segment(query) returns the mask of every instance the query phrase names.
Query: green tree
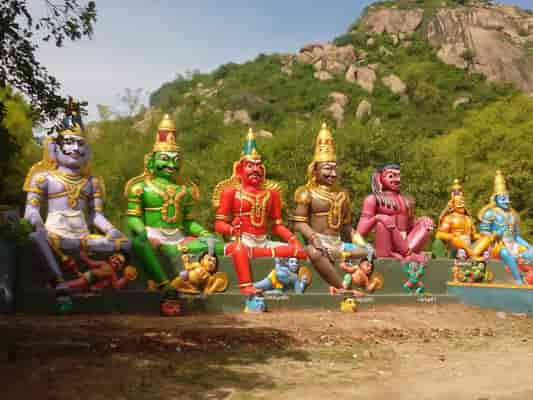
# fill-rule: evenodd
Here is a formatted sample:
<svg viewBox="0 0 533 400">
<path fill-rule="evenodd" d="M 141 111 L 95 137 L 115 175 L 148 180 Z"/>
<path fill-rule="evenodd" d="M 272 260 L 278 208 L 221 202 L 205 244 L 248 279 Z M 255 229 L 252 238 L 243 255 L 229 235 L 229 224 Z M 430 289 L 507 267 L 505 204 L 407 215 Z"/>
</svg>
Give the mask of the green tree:
<svg viewBox="0 0 533 400">
<path fill-rule="evenodd" d="M 28 150 L 34 146 L 31 131 L 33 121 L 53 120 L 57 117 L 59 110 L 65 106 L 67 100 L 59 95 L 60 84 L 39 61 L 36 54 L 39 40 L 52 41 L 60 48 L 66 40 L 74 41 L 91 36 L 96 18 L 96 8 L 94 0 L 82 5 L 76 0 L 65 0 L 56 2 L 43 0 L 47 15 L 36 18 L 31 15 L 26 0 L 4 0 L 0 4 L 0 203 L 16 201 L 15 192 L 20 193 L 20 186 L 28 165 L 35 160 L 35 152 Z M 26 105 L 22 97 L 15 93 L 21 93 L 30 101 L 31 108 Z"/>
<path fill-rule="evenodd" d="M 36 57 L 37 43 L 37 34 L 42 35 L 42 40 L 47 41 L 54 40 L 56 47 L 61 47 L 66 40 L 76 41 L 86 36 L 90 37 L 93 31 L 93 25 L 96 20 L 96 7 L 94 1 L 90 1 L 85 5 L 81 6 L 77 0 L 66 0 L 55 2 L 43 0 L 47 14 L 39 18 L 34 18 L 31 14 L 25 0 L 4 0 L 0 5 L 0 87 L 10 86 L 23 93 L 28 97 L 37 116 L 42 119 L 52 119 L 57 116 L 58 108 L 65 105 L 66 99 L 60 96 L 58 92 L 60 85 L 56 78 L 49 74 Z"/>
</svg>

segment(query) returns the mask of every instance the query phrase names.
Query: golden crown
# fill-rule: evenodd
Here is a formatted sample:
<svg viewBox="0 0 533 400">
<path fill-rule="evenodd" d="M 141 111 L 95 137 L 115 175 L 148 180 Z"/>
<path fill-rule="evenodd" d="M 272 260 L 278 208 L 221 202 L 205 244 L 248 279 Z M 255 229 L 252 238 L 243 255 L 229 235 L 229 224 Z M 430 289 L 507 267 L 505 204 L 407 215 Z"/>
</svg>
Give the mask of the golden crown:
<svg viewBox="0 0 533 400">
<path fill-rule="evenodd" d="M 175 134 L 176 130 L 174 122 L 167 113 L 165 114 L 162 120 L 158 126 L 158 130 L 156 136 L 156 140 L 153 148 L 153 152 L 160 152 L 164 151 L 173 152 L 179 152 L 179 148 L 176 142 Z"/>
<path fill-rule="evenodd" d="M 323 122 L 320 130 L 317 135 L 315 149 L 314 157 L 313 162 L 336 162 L 336 153 L 335 144 L 332 133 L 328 128 L 326 123 Z"/>
<path fill-rule="evenodd" d="M 501 170 L 497 170 L 496 173 L 494 180 L 494 189 L 493 196 L 499 195 L 502 194 L 508 194 L 505 178 Z"/>
</svg>

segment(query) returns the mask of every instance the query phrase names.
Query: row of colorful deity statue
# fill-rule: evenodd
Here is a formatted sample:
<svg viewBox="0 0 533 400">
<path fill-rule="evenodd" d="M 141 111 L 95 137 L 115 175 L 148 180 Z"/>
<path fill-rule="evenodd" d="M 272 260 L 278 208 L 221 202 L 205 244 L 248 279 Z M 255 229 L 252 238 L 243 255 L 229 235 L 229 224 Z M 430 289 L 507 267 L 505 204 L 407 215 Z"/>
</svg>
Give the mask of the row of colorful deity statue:
<svg viewBox="0 0 533 400">
<path fill-rule="evenodd" d="M 111 287 L 120 288 L 138 275 L 135 267 L 125 267 L 127 257 L 132 253 L 148 279 L 150 288 L 163 291 L 162 313 L 170 315 L 178 312 L 177 292 L 191 293 L 224 291 L 228 285 L 227 275 L 217 271 L 217 256 L 231 256 L 241 293 L 248 296 L 253 305 L 262 291 L 289 286 L 301 294 L 311 282 L 311 271 L 299 265 L 301 260 L 309 260 L 322 279 L 330 285 L 332 293 L 344 293 L 358 287 L 370 291 L 383 285 L 383 278 L 372 273 L 374 257 L 394 257 L 403 261 L 409 276 L 404 288 L 419 292 L 424 289 L 420 279 L 427 262 L 423 250 L 432 235 L 435 223 L 428 217 L 415 217 L 415 201 L 400 191 L 400 165 L 390 164 L 377 168 L 371 178 L 372 193 L 364 199 L 359 221 L 355 227 L 352 223 L 351 198 L 338 182 L 336 151 L 332 133 L 324 123 L 317 134 L 314 155 L 307 169 L 307 182 L 294 193 L 295 209 L 291 211 L 292 231 L 282 221 L 282 196 L 280 184 L 269 179 L 252 130 L 247 134 L 240 159 L 234 162 L 231 177 L 217 184 L 211 197 L 215 211 L 214 234 L 199 224 L 195 213 L 200 194 L 199 188 L 180 173 L 184 155 L 176 142 L 176 128 L 167 114 L 159 124 L 153 149 L 145 156 L 143 172 L 126 183 L 128 238 L 104 217 L 105 186 L 102 179 L 92 174 L 90 168 L 91 151 L 76 102 L 69 104 L 61 131 L 55 137 L 50 136 L 44 143 L 43 160 L 31 167 L 24 185 L 27 196 L 25 218 L 33 225 L 32 242 L 45 262 L 51 285 L 62 292 L 78 289 Z M 504 261 L 518 284 L 525 283 L 519 265 L 533 262 L 533 248 L 520 236 L 518 215 L 511 207 L 503 175 L 498 170 L 490 203 L 479 212 L 479 233 L 473 218 L 467 210 L 461 185 L 456 181 L 452 188 L 450 201 L 439 219 L 437 238 L 445 242 L 463 258 L 482 262 L 490 252 Z M 253 283 L 250 260 L 257 258 L 275 258 L 275 269 L 263 280 Z M 161 254 L 184 267 L 177 275 L 169 277 L 161 261 Z M 364 240 L 373 231 L 375 239 L 373 245 Z M 336 265 L 339 260 L 345 273 L 342 278 Z M 41 216 L 42 206 L 47 206 L 46 220 Z M 75 274 L 73 279 L 65 279 L 68 272 Z M 353 266 L 350 259 L 363 260 Z M 201 256 L 191 262 L 190 255 Z"/>
</svg>

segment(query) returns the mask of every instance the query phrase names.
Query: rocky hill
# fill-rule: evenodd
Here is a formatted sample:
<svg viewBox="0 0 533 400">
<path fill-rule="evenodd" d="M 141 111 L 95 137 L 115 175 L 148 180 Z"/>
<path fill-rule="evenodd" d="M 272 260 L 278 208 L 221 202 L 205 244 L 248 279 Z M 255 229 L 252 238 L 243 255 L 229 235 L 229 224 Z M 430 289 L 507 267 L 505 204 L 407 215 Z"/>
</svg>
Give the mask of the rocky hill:
<svg viewBox="0 0 533 400">
<path fill-rule="evenodd" d="M 311 158 L 315 135 L 323 119 L 334 126 L 343 183 L 354 194 L 354 212 L 359 208 L 362 198 L 369 190 L 369 175 L 377 164 L 394 161 L 402 164 L 404 187 L 416 197 L 420 210 L 436 217 L 447 201 L 449 185 L 456 176 L 463 180 L 472 209 L 478 209 L 489 199 L 495 167 L 502 168 L 508 176 L 515 207 L 524 211 L 524 220 L 532 220 L 524 229 L 531 234 L 533 209 L 529 195 L 533 190 L 532 131 L 533 93 L 533 14 L 514 8 L 475 2 L 444 0 L 399 0 L 375 3 L 342 35 L 329 42 L 303 45 L 297 54 L 263 54 L 244 64 L 225 64 L 211 73 L 197 73 L 165 84 L 151 96 L 151 107 L 147 112 L 134 118 L 103 122 L 94 127 L 98 137 L 95 141 L 96 167 L 113 183 L 108 190 L 115 218 L 119 217 L 123 201 L 120 189 L 128 178 L 141 172 L 144 154 L 150 150 L 156 125 L 163 112 L 173 113 L 186 159 L 184 172 L 198 182 L 203 191 L 201 218 L 206 222 L 212 219 L 209 197 L 214 185 L 230 173 L 232 162 L 239 157 L 241 142 L 247 127 L 252 125 L 258 133 L 260 151 L 266 156 L 269 177 L 283 182 L 289 207 L 293 190 L 304 181 L 304 172 Z M 124 151 L 111 153 L 118 145 Z"/>
<path fill-rule="evenodd" d="M 445 63 L 474 72 L 480 72 L 490 80 L 509 81 L 515 83 L 520 89 L 533 93 L 533 13 L 524 11 L 512 6 L 492 5 L 487 3 L 479 2 L 466 6 L 440 8 L 428 16 L 423 8 L 405 9 L 392 8 L 378 5 L 369 8 L 361 23 L 370 32 L 377 34 L 387 33 L 399 38 L 419 31 L 437 51 L 438 58 Z"/>
</svg>

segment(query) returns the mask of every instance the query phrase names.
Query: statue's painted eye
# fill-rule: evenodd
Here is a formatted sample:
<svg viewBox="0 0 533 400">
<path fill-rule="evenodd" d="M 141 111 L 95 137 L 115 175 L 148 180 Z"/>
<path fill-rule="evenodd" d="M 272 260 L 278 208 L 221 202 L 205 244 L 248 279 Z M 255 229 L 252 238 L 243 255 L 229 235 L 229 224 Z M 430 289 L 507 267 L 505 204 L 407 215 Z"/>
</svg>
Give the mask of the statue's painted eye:
<svg viewBox="0 0 533 400">
<path fill-rule="evenodd" d="M 164 154 L 163 154 L 159 156 L 159 159 L 163 161 L 168 161 L 169 159 L 168 155 Z"/>
</svg>

